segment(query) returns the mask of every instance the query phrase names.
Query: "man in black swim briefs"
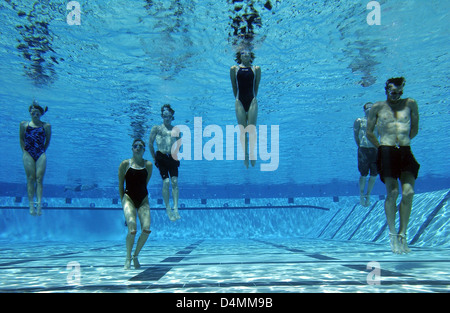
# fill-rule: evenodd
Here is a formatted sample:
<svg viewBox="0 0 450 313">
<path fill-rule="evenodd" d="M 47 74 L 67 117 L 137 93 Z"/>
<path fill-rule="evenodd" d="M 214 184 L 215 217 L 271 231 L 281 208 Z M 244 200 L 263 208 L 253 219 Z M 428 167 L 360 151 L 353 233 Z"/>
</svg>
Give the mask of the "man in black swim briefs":
<svg viewBox="0 0 450 313">
<path fill-rule="evenodd" d="M 410 252 L 407 242 L 406 233 L 410 215 L 414 193 L 414 187 L 420 166 L 415 159 L 411 151 L 410 145 L 411 141 L 418 133 L 419 115 L 417 102 L 412 98 L 401 99 L 405 82 L 403 77 L 387 79 L 385 89 L 388 100 L 375 103 L 370 111 L 367 126 L 367 137 L 378 149 L 377 166 L 380 178 L 386 186 L 387 196 L 385 202 L 385 211 L 390 234 L 390 244 L 393 252 L 399 254 Z M 395 221 L 397 208 L 396 203 L 399 193 L 399 179 L 402 189 L 402 198 L 399 209 L 400 221 L 399 231 L 397 232 L 395 226 Z M 375 137 L 374 130 L 376 124 L 380 138 L 380 143 Z"/>
<path fill-rule="evenodd" d="M 161 116 L 163 119 L 163 124 L 153 126 L 151 130 L 149 141 L 150 152 L 153 158 L 155 166 L 159 168 L 160 174 L 163 180 L 162 194 L 168 216 L 171 221 L 175 221 L 180 218 L 178 210 L 178 198 L 179 194 L 178 183 L 178 168 L 180 164 L 176 155 L 176 151 L 179 151 L 180 141 L 177 139 L 180 139 L 179 135 L 171 124 L 172 120 L 174 120 L 174 111 L 169 104 L 166 104 L 161 107 Z M 171 183 L 172 184 L 173 210 L 170 206 L 170 193 L 169 188 Z M 158 150 L 155 154 L 154 143 L 156 141 Z M 178 144 L 177 149 L 172 149 L 174 144 Z"/>
</svg>

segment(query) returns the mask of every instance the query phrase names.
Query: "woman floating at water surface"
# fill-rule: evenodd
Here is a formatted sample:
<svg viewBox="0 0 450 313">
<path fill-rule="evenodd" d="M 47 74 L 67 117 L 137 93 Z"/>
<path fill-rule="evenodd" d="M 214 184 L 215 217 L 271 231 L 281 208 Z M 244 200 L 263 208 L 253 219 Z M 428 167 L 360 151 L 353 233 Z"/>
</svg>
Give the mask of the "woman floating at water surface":
<svg viewBox="0 0 450 313">
<path fill-rule="evenodd" d="M 22 121 L 20 124 L 20 143 L 23 154 L 23 162 L 27 179 L 27 189 L 29 204 L 30 214 L 40 216 L 42 213 L 43 180 L 46 169 L 47 158 L 45 153 L 50 143 L 51 133 L 51 124 L 41 121 L 40 118 L 47 112 L 48 108 L 43 109 L 35 99 L 28 109 L 31 117 L 31 121 Z M 36 193 L 36 204 L 34 201 L 34 196 Z"/>
<path fill-rule="evenodd" d="M 255 166 L 256 160 L 254 153 L 256 142 L 256 126 L 258 109 L 257 96 L 261 75 L 261 68 L 258 66 L 252 66 L 254 55 L 249 49 L 242 49 L 236 53 L 236 61 L 239 63 L 230 68 L 230 77 L 234 95 L 235 97 L 235 108 L 238 124 L 245 129 L 241 128 L 240 139 L 243 150 L 245 154 L 244 164 L 248 168 L 250 158 L 252 166 Z M 248 131 L 249 135 L 247 140 L 246 132 Z"/>
</svg>

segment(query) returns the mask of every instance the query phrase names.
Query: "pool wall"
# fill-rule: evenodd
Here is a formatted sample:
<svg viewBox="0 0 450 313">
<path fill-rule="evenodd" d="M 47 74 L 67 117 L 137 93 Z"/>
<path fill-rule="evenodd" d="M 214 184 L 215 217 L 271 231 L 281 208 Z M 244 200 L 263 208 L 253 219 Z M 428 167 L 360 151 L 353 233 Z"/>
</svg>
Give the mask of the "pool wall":
<svg viewBox="0 0 450 313">
<path fill-rule="evenodd" d="M 180 212 L 182 219 L 172 223 L 167 216 L 161 199 L 151 199 L 151 237 L 155 239 L 202 238 L 280 238 L 295 237 L 316 238 L 324 240 L 351 240 L 363 242 L 387 243 L 388 233 L 384 211 L 384 196 L 373 196 L 370 207 L 359 206 L 359 197 L 352 196 L 344 197 L 334 197 L 217 199 L 181 199 Z M 47 198 L 42 216 L 37 217 L 29 215 L 26 197 L 0 197 L 0 240 L 35 241 L 74 241 L 123 240 L 127 231 L 120 203 L 117 199 L 77 198 Z M 411 244 L 419 246 L 443 246 L 449 244 L 450 231 L 447 226 L 450 216 L 449 199 L 450 189 L 417 194 L 414 198 L 408 233 L 408 239 Z"/>
</svg>

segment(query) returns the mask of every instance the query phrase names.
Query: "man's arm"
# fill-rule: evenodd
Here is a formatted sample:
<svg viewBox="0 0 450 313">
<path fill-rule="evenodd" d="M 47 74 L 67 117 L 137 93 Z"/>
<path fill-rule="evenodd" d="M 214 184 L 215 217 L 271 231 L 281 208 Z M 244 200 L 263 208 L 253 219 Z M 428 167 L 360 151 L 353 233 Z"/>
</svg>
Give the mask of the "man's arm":
<svg viewBox="0 0 450 313">
<path fill-rule="evenodd" d="M 419 117 L 418 106 L 417 102 L 413 99 L 408 99 L 408 106 L 410 107 L 411 113 L 411 122 L 410 139 L 412 139 L 418 134 L 419 128 Z"/>
<path fill-rule="evenodd" d="M 154 142 L 158 132 L 158 126 L 153 126 L 151 130 L 149 141 L 149 149 L 152 157 L 155 162 L 155 155 Z"/>
<path fill-rule="evenodd" d="M 380 110 L 381 104 L 377 103 L 375 103 L 372 107 L 369 114 L 367 122 L 367 129 L 366 136 L 371 143 L 377 148 L 381 145 L 380 144 L 378 140 L 376 135 L 374 133 L 375 126 L 377 122 L 377 118 L 379 110 Z"/>
<path fill-rule="evenodd" d="M 147 161 L 146 163 L 146 167 L 148 174 L 146 182 L 148 184 L 149 181 L 152 175 L 153 165 L 150 161 Z"/>
<path fill-rule="evenodd" d="M 356 119 L 353 126 L 354 136 L 355 141 L 358 147 L 360 146 L 359 138 L 360 122 L 360 118 Z"/>
<path fill-rule="evenodd" d="M 175 126 L 172 130 L 171 132 L 171 136 L 176 140 L 173 144 L 171 148 L 171 152 L 173 159 L 179 161 L 178 158 L 178 154 L 182 144 L 182 139 L 180 135 L 181 129 L 180 131 L 179 127 Z M 175 149 L 174 147 L 175 145 Z"/>
</svg>

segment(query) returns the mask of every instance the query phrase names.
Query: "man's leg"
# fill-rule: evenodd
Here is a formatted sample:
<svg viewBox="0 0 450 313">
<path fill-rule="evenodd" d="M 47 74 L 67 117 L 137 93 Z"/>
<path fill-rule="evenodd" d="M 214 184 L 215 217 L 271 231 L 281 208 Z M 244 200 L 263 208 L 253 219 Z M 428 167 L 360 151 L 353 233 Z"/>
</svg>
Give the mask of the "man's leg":
<svg viewBox="0 0 450 313">
<path fill-rule="evenodd" d="M 384 205 L 387 222 L 389 228 L 389 232 L 390 244 L 392 252 L 399 254 L 401 253 L 401 249 L 399 245 L 397 233 L 395 226 L 395 221 L 397 208 L 396 203 L 399 193 L 399 185 L 397 179 L 390 177 L 384 177 L 387 194 L 385 201 L 385 205 Z"/>
<path fill-rule="evenodd" d="M 173 213 L 176 220 L 180 219 L 181 218 L 178 211 L 178 204 L 179 194 L 178 181 L 178 177 L 174 176 L 172 178 L 171 176 L 172 188 L 172 192 L 174 204 L 173 209 Z"/>
<path fill-rule="evenodd" d="M 364 176 L 360 176 L 359 181 L 360 200 L 360 205 L 365 206 L 365 200 L 364 193 L 366 182 L 366 177 Z"/>
<path fill-rule="evenodd" d="M 412 173 L 408 172 L 405 172 L 401 174 L 400 180 L 402 185 L 402 198 L 399 211 L 400 219 L 399 236 L 399 240 L 403 253 L 408 253 L 411 251 L 408 246 L 406 237 L 407 229 L 411 212 L 413 198 L 414 196 L 414 191 L 415 179 Z"/>
<path fill-rule="evenodd" d="M 376 181 L 376 177 L 378 176 L 369 176 L 367 191 L 365 198 L 365 205 L 368 206 L 370 205 L 370 196 Z"/>
<path fill-rule="evenodd" d="M 170 185 L 170 180 L 169 178 L 165 178 L 163 181 L 162 194 L 164 202 L 168 216 L 171 221 L 175 221 L 175 217 L 173 216 L 171 207 L 170 206 L 170 189 L 169 191 Z"/>
</svg>

